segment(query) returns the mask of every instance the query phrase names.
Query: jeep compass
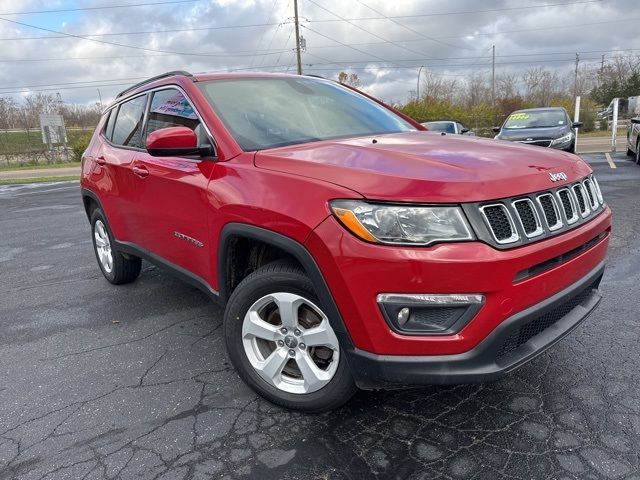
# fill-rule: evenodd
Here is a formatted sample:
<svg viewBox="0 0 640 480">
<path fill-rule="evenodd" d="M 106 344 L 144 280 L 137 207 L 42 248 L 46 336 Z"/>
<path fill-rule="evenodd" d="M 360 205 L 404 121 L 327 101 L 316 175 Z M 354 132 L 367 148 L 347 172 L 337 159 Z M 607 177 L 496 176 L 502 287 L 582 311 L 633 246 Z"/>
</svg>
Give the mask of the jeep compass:
<svg viewBox="0 0 640 480">
<path fill-rule="evenodd" d="M 82 160 L 81 191 L 99 269 L 111 284 L 131 283 L 138 277 L 143 259 L 179 276 L 224 306 L 224 336 L 228 354 L 240 377 L 260 395 L 284 407 L 317 412 L 341 406 L 358 388 L 369 389 L 490 381 L 526 363 L 573 331 L 597 306 L 611 226 L 611 215 L 591 168 L 574 154 L 487 139 L 429 131 L 402 113 L 355 89 L 321 78 L 271 74 L 192 74 L 171 71 L 127 89 L 106 109 Z"/>
</svg>

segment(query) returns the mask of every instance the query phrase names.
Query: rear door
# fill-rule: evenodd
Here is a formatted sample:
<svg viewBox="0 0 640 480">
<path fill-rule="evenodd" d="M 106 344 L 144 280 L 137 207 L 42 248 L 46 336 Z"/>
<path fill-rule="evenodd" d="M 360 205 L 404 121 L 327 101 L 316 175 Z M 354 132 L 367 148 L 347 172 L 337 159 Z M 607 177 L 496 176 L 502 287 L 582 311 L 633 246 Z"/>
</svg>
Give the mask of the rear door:
<svg viewBox="0 0 640 480">
<path fill-rule="evenodd" d="M 140 239 L 141 224 L 137 206 L 137 194 L 131 169 L 134 153 L 142 148 L 142 132 L 144 113 L 147 101 L 147 95 L 141 95 L 125 102 L 113 108 L 110 113 L 104 129 L 101 133 L 100 145 L 93 154 L 97 166 L 92 174 L 92 180 L 100 195 L 103 206 L 111 227 L 117 240 L 127 242 L 138 243 Z"/>
<path fill-rule="evenodd" d="M 132 167 L 140 218 L 143 219 L 144 228 L 141 232 L 141 245 L 151 253 L 204 279 L 209 278 L 211 253 L 208 243 L 208 206 L 207 185 L 215 165 L 211 158 L 189 157 L 153 157 L 144 150 L 135 152 Z M 144 137 L 154 131 L 168 127 L 185 126 L 195 131 L 201 145 L 213 144 L 192 104 L 181 90 L 173 86 L 151 92 Z"/>
</svg>

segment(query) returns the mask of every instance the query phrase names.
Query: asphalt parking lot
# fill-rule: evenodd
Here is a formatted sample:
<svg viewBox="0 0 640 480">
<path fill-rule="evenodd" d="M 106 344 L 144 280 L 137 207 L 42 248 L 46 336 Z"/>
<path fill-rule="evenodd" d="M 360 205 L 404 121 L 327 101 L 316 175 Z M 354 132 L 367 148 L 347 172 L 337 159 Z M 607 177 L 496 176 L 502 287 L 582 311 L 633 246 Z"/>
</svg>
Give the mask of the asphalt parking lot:
<svg viewBox="0 0 640 480">
<path fill-rule="evenodd" d="M 584 157 L 594 166 L 606 199 L 614 213 L 614 229 L 607 271 L 602 286 L 604 299 L 596 313 L 570 337 L 528 365 L 494 384 L 429 388 L 392 392 L 361 392 L 340 411 L 319 415 L 294 414 L 270 405 L 244 386 L 226 360 L 221 332 L 221 310 L 198 291 L 145 264 L 140 279 L 130 286 L 113 287 L 101 277 L 91 246 L 88 222 L 82 209 L 77 183 L 0 187 L 0 479 L 164 479 L 245 478 L 268 479 L 459 478 L 584 479 L 611 478 L 640 479 L 640 222 L 640 168 L 621 155 L 613 156 L 615 170 L 601 154 Z"/>
</svg>

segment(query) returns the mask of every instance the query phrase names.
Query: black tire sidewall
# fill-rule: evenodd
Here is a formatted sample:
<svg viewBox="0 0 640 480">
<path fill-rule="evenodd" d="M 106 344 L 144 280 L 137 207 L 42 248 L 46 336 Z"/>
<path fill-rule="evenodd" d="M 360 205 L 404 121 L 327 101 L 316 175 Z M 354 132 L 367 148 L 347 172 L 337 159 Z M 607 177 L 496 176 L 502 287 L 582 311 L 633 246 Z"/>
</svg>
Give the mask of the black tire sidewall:
<svg viewBox="0 0 640 480">
<path fill-rule="evenodd" d="M 243 380 L 261 395 L 272 402 L 285 407 L 310 412 L 318 412 L 336 408 L 346 402 L 355 393 L 355 386 L 345 358 L 345 352 L 341 345 L 338 367 L 331 381 L 318 391 L 306 394 L 295 394 L 282 391 L 264 381 L 255 370 L 247 358 L 242 341 L 242 328 L 244 317 L 249 308 L 259 299 L 271 293 L 286 292 L 302 296 L 322 309 L 321 305 L 313 290 L 311 282 L 304 274 L 292 268 L 288 271 L 269 271 L 268 264 L 249 276 L 235 289 L 228 302 L 224 318 L 224 332 L 227 351 L 231 361 Z"/>
</svg>

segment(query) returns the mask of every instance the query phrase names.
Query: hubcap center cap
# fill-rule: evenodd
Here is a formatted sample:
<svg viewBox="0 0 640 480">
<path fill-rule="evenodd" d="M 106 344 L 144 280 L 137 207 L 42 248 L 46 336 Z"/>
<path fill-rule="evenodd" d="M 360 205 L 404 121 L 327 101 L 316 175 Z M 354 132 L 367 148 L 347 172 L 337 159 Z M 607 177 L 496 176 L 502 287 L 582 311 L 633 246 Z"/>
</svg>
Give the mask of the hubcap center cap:
<svg viewBox="0 0 640 480">
<path fill-rule="evenodd" d="M 297 340 L 294 336 L 290 335 L 289 335 L 285 337 L 284 340 L 285 345 L 289 348 L 294 348 L 298 345 L 298 341 Z"/>
</svg>

